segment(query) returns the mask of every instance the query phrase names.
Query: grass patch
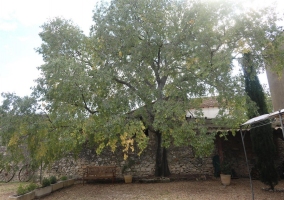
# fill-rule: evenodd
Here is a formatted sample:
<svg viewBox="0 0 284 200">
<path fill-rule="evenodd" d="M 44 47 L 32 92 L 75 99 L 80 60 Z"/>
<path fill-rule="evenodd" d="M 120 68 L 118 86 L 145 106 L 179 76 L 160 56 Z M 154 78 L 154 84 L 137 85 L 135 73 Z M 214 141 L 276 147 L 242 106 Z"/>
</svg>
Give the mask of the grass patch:
<svg viewBox="0 0 284 200">
<path fill-rule="evenodd" d="M 16 193 L 17 189 L 18 188 L 20 184 L 24 186 L 28 185 L 30 183 L 28 182 L 7 182 L 9 183 L 0 182 L 0 198 L 3 195 L 5 195 L 9 193 L 14 194 Z"/>
</svg>

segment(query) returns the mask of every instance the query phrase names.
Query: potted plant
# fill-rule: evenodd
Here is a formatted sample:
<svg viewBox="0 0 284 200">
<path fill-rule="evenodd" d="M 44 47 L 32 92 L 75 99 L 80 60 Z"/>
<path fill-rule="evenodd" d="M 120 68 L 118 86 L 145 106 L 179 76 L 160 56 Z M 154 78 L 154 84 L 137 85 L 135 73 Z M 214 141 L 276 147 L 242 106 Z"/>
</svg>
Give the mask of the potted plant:
<svg viewBox="0 0 284 200">
<path fill-rule="evenodd" d="M 68 187 L 74 184 L 75 180 L 71 178 L 69 179 L 68 180 L 67 176 L 63 176 L 59 179 L 63 182 L 63 187 Z"/>
<path fill-rule="evenodd" d="M 38 186 L 34 183 L 30 183 L 30 184 L 25 186 L 25 187 L 22 185 L 20 185 L 17 189 L 16 195 L 10 196 L 9 199 L 26 200 L 30 200 L 34 199 L 35 195 L 35 191 L 34 191 Z"/>
<path fill-rule="evenodd" d="M 50 182 L 52 187 L 52 191 L 55 191 L 60 189 L 63 188 L 63 182 L 61 181 L 57 182 L 57 178 L 55 176 L 51 176 L 50 178 Z"/>
<path fill-rule="evenodd" d="M 68 182 L 67 176 L 63 176 L 61 177 L 60 178 L 60 179 L 63 183 L 63 187 L 67 187 L 67 180 Z"/>
<path fill-rule="evenodd" d="M 231 163 L 227 161 L 223 161 L 220 165 L 220 169 L 221 173 L 220 172 L 221 183 L 226 186 L 229 185 L 230 185 L 231 179 Z"/>
<path fill-rule="evenodd" d="M 41 187 L 36 189 L 35 192 L 35 197 L 38 198 L 39 198 L 48 194 L 52 192 L 52 187 L 50 181 L 50 179 L 46 178 L 45 177 L 42 181 L 41 185 L 43 186 Z"/>
<path fill-rule="evenodd" d="M 131 183 L 133 178 L 132 179 L 131 168 L 135 163 L 134 160 L 130 159 L 129 159 L 127 163 L 124 165 L 123 165 L 122 169 L 122 173 L 124 176 L 125 183 Z"/>
</svg>

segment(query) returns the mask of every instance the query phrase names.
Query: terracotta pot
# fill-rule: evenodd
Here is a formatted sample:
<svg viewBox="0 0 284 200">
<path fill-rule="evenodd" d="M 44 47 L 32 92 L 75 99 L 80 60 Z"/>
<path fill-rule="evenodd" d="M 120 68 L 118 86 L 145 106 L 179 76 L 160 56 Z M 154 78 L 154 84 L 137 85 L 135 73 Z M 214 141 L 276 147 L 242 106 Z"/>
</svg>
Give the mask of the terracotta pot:
<svg viewBox="0 0 284 200">
<path fill-rule="evenodd" d="M 132 175 L 124 175 L 125 184 L 126 183 L 132 183 Z"/>
<path fill-rule="evenodd" d="M 221 183 L 226 186 L 229 185 L 230 185 L 231 179 L 231 175 L 221 174 L 220 173 Z"/>
</svg>

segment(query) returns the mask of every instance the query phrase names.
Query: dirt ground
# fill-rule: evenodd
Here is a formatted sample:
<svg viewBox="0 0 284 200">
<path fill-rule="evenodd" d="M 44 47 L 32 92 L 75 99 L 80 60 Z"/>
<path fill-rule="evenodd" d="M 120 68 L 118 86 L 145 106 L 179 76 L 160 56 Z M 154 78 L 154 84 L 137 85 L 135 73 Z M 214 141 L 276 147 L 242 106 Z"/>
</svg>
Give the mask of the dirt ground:
<svg viewBox="0 0 284 200">
<path fill-rule="evenodd" d="M 126 184 L 121 182 L 113 184 L 108 182 L 102 183 L 90 183 L 83 186 L 81 182 L 80 182 L 68 188 L 64 188 L 40 199 L 47 200 L 91 200 L 95 199 L 99 200 L 106 199 L 126 200 L 126 199 L 167 200 L 176 200 L 174 199 L 185 200 L 241 200 L 252 199 L 252 196 L 249 179 L 241 178 L 239 179 L 233 179 L 230 186 L 222 186 L 219 179 L 214 179 L 202 181 L 173 181 L 166 183 L 136 183 Z M 276 188 L 277 192 L 273 192 L 264 190 L 262 189 L 267 187 L 258 180 L 253 180 L 254 196 L 254 200 L 284 200 L 284 180 L 280 181 Z M 3 200 L 7 199 L 13 192 L 11 190 L 11 186 L 1 183 L 0 186 L 0 199 Z"/>
</svg>

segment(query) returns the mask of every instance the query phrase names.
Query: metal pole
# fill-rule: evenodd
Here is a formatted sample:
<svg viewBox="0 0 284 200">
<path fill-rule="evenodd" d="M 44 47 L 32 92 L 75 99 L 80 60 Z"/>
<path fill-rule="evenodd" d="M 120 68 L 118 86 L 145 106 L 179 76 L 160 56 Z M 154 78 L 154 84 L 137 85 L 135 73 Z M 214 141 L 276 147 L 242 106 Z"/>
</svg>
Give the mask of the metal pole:
<svg viewBox="0 0 284 200">
<path fill-rule="evenodd" d="M 254 193 L 252 181 L 251 177 L 250 170 L 247 157 L 245 146 L 244 142 L 244 138 L 245 134 L 243 137 L 242 128 L 240 125 L 240 130 L 242 142 L 245 156 L 246 162 L 247 167 L 249 176 L 251 189 L 252 195 L 252 199 L 254 200 Z"/>
<path fill-rule="evenodd" d="M 281 124 L 282 131 L 283 137 L 283 141 L 284 139 L 284 134 L 283 123 L 281 114 L 281 110 L 279 110 L 279 116 Z"/>
</svg>

